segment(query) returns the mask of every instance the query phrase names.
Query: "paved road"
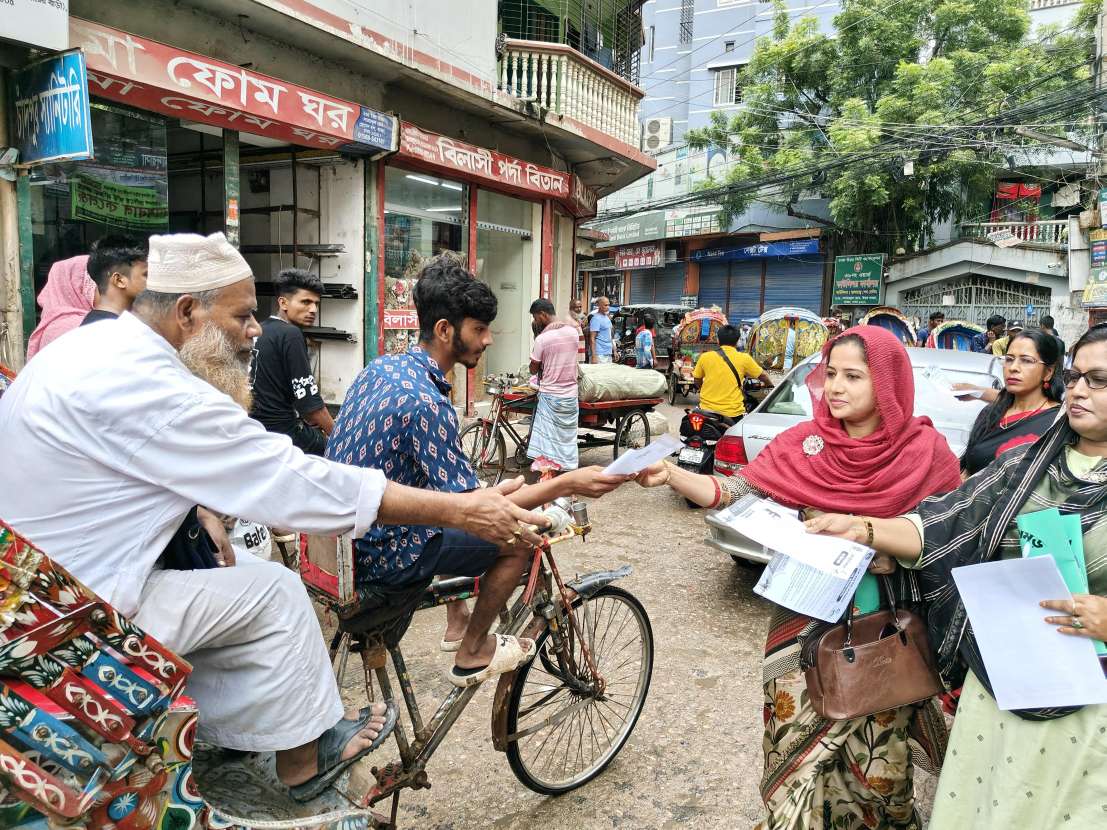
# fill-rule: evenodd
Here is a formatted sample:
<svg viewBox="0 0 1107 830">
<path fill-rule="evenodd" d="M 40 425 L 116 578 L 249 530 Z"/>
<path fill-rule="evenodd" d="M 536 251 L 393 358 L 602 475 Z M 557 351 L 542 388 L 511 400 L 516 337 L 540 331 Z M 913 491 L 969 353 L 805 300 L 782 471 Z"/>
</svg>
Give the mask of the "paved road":
<svg viewBox="0 0 1107 830">
<path fill-rule="evenodd" d="M 651 691 L 639 723 L 621 754 L 599 778 L 575 792 L 557 798 L 541 797 L 522 786 L 514 777 L 504 756 L 493 749 L 490 738 L 491 684 L 480 690 L 428 767 L 433 789 L 402 795 L 400 826 L 449 830 L 485 828 L 663 828 L 749 828 L 761 818 L 757 785 L 761 770 L 762 705 L 759 662 L 768 620 L 768 604 L 752 593 L 758 571 L 738 565 L 702 543 L 704 528 L 701 511 L 692 510 L 667 487 L 647 491 L 632 483 L 589 506 L 596 530 L 586 543 L 562 546 L 558 561 L 563 574 L 632 565 L 635 573 L 620 583 L 644 603 L 654 628 L 656 654 Z M 427 715 L 450 688 L 442 675 L 450 662 L 436 651 L 444 625 L 444 613 L 436 609 L 417 617 L 405 640 L 405 654 Z M 583 456 L 582 463 L 607 464 L 610 450 L 596 449 Z M 663 410 L 675 427 L 682 412 L 666 406 Z"/>
</svg>

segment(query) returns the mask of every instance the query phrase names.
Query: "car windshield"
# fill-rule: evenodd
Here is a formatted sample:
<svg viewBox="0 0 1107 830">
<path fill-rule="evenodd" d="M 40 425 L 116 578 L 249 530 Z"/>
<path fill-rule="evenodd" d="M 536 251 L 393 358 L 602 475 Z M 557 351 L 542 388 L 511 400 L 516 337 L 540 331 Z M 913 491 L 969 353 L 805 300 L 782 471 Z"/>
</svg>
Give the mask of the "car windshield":
<svg viewBox="0 0 1107 830">
<path fill-rule="evenodd" d="M 937 422 L 947 420 L 941 416 L 947 411 L 945 405 L 958 403 L 947 391 L 952 383 L 965 383 L 980 387 L 991 388 L 995 386 L 995 377 L 985 372 L 927 365 L 913 365 L 913 373 L 916 387 L 915 414 L 926 414 Z M 769 414 L 811 417 L 813 412 L 811 396 L 806 384 L 807 378 L 818 364 L 813 362 L 800 365 L 776 389 L 767 403 L 764 411 Z"/>
</svg>

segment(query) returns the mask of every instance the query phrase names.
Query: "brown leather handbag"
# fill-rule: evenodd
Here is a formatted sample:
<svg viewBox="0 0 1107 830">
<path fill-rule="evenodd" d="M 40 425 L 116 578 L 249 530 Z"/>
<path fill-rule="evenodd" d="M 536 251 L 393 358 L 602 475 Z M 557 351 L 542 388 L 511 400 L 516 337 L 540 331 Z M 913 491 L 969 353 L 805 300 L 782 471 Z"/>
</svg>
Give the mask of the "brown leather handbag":
<svg viewBox="0 0 1107 830">
<path fill-rule="evenodd" d="M 928 639 L 925 622 L 914 612 L 896 608 L 894 592 L 883 577 L 883 582 L 890 607 L 854 618 L 852 603 L 845 622 L 812 633 L 803 642 L 800 664 L 805 673 L 809 699 L 816 712 L 826 719 L 836 721 L 854 719 L 924 700 L 944 691 Z"/>
</svg>

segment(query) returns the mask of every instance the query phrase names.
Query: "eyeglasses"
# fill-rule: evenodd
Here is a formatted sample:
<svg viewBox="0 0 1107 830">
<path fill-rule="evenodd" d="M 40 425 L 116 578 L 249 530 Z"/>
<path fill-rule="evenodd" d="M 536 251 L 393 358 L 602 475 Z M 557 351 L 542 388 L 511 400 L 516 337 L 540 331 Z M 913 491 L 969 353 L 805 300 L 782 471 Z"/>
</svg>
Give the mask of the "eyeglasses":
<svg viewBox="0 0 1107 830">
<path fill-rule="evenodd" d="M 1090 389 L 1097 390 L 1107 387 L 1107 372 L 1094 370 L 1087 372 L 1081 372 L 1070 369 L 1062 372 L 1062 378 L 1065 386 L 1070 389 L 1075 387 L 1082 378 Z"/>
<path fill-rule="evenodd" d="M 1044 361 L 1039 360 L 1024 356 L 1016 356 L 1008 355 L 1003 357 L 1004 364 L 1008 367 L 1013 367 L 1016 363 L 1023 368 L 1031 368 L 1037 364 L 1045 365 Z"/>
</svg>

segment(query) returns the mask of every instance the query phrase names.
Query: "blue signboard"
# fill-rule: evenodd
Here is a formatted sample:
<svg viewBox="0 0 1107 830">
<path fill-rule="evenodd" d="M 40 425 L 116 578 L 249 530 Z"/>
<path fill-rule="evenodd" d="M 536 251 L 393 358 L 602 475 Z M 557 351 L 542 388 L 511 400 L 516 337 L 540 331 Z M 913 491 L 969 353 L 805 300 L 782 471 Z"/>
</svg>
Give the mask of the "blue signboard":
<svg viewBox="0 0 1107 830">
<path fill-rule="evenodd" d="M 393 152 L 398 148 L 398 120 L 393 116 L 362 106 L 360 114 L 353 128 L 354 143 L 344 146 L 343 149 L 357 153 Z"/>
<path fill-rule="evenodd" d="M 761 242 L 742 247 L 702 249 L 692 252 L 691 259 L 698 262 L 713 261 L 727 261 L 810 255 L 819 253 L 819 240 L 815 238 L 774 242 Z"/>
<path fill-rule="evenodd" d="M 86 68 L 84 54 L 78 49 L 61 53 L 31 64 L 13 73 L 14 128 L 16 145 L 20 153 L 19 163 L 32 165 L 65 160 L 89 159 L 94 156 Z"/>
</svg>

